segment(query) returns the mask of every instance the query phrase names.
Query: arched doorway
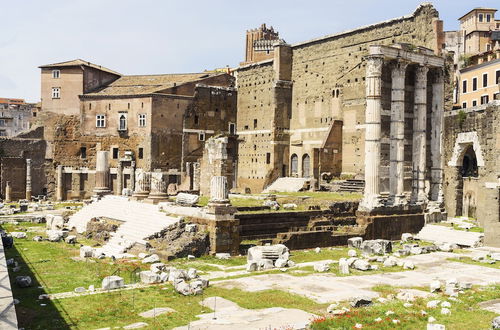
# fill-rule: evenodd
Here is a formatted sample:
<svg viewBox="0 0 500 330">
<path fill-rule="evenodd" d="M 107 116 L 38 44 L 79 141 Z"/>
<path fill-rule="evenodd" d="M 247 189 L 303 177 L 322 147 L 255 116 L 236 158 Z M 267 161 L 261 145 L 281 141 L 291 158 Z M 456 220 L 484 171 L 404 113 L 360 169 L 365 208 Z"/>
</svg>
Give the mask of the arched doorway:
<svg viewBox="0 0 500 330">
<path fill-rule="evenodd" d="M 310 157 L 308 154 L 304 154 L 302 158 L 302 177 L 307 178 L 311 177 L 310 176 Z"/>
<path fill-rule="evenodd" d="M 291 176 L 295 176 L 294 177 L 298 175 L 298 156 L 296 154 L 292 154 L 291 159 Z"/>
<path fill-rule="evenodd" d="M 464 154 L 462 162 L 462 165 L 460 169 L 460 173 L 462 177 L 477 177 L 478 175 L 478 168 L 476 155 L 475 153 L 472 145 L 468 146 Z"/>
</svg>

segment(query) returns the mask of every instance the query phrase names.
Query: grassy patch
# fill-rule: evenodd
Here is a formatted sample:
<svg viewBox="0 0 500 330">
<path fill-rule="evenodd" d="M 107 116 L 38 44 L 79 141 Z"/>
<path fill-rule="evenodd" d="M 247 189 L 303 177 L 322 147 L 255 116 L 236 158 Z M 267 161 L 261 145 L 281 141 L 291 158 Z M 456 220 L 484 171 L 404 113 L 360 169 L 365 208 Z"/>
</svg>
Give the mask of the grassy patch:
<svg viewBox="0 0 500 330">
<path fill-rule="evenodd" d="M 479 308 L 478 303 L 492 299 L 497 298 L 500 287 L 499 285 L 481 289 L 474 288 L 459 296 L 458 301 L 451 301 L 451 315 L 440 315 L 441 308 L 430 309 L 425 306 L 429 300 L 438 299 L 442 301 L 447 300 L 447 297 L 442 296 L 435 298 L 424 299 L 420 298 L 416 299 L 411 307 L 404 307 L 402 301 L 392 300 L 384 304 L 377 303 L 369 307 L 354 309 L 344 315 L 338 316 L 324 316 L 320 317 L 313 322 L 311 328 L 315 330 L 338 329 L 352 329 L 356 323 L 362 324 L 363 328 L 376 329 L 425 329 L 427 324 L 428 317 L 432 316 L 437 319 L 437 323 L 445 325 L 447 329 L 457 330 L 468 329 L 490 329 L 491 320 L 495 317 L 495 313 L 489 312 Z M 380 293 L 387 294 L 392 294 L 397 290 L 388 286 L 378 287 Z M 422 309 L 427 312 L 425 316 L 421 314 Z M 391 315 L 385 315 L 389 311 L 395 312 Z M 393 320 L 399 320 L 400 323 L 394 323 Z M 374 320 L 378 318 L 382 319 L 378 322 Z"/>
<path fill-rule="evenodd" d="M 331 259 L 332 260 L 337 260 L 343 257 L 348 258 L 347 254 L 348 248 L 322 248 L 318 254 L 313 249 L 309 250 L 301 250 L 291 251 L 291 255 L 290 259 L 296 263 L 312 262 Z"/>
<path fill-rule="evenodd" d="M 500 263 L 498 262 L 491 264 L 481 262 L 472 260 L 472 258 L 463 256 L 464 257 L 452 258 L 448 258 L 447 260 L 451 261 L 460 262 L 473 265 L 487 267 L 498 269 L 500 269 Z"/>
</svg>

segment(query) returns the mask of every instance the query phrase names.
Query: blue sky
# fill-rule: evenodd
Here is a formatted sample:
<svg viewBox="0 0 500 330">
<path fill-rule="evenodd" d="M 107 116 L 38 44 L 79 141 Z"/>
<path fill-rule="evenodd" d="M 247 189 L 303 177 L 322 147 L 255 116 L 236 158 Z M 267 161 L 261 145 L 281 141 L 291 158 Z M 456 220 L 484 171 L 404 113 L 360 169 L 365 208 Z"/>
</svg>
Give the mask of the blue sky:
<svg viewBox="0 0 500 330">
<path fill-rule="evenodd" d="M 197 72 L 217 67 L 236 66 L 244 57 L 245 31 L 265 23 L 273 26 L 287 42 L 294 43 L 412 13 L 420 2 L 411 0 L 332 0 L 328 1 L 308 0 L 249 1 L 225 0 L 196 1 L 110 0 L 0 0 L 0 97 L 24 98 L 32 102 L 39 101 L 40 85 L 39 65 L 80 58 L 102 65 L 124 74 L 147 74 L 189 72 Z M 445 30 L 457 30 L 458 18 L 474 7 L 489 7 L 498 8 L 498 0 L 477 1 L 463 0 L 432 1 L 445 23 Z"/>
</svg>

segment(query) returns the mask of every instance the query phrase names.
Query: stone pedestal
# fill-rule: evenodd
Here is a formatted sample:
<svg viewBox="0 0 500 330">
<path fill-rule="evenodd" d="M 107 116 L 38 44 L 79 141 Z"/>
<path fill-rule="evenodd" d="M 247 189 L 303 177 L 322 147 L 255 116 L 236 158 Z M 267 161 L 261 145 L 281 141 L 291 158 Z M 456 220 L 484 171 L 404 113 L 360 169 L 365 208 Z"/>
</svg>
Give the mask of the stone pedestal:
<svg viewBox="0 0 500 330">
<path fill-rule="evenodd" d="M 405 111 L 405 78 L 407 63 L 401 61 L 394 64 L 391 74 L 392 76 L 392 88 L 391 111 L 390 136 L 390 169 L 389 186 L 390 190 L 389 203 L 393 205 L 399 205 L 403 203 L 405 198 L 404 193 L 404 133 Z"/>
<path fill-rule="evenodd" d="M 10 203 L 12 201 L 11 198 L 12 189 L 9 181 L 6 182 L 5 193 L 5 201 L 6 203 Z"/>
<path fill-rule="evenodd" d="M 424 203 L 428 200 L 425 191 L 426 159 L 426 144 L 427 106 L 427 78 L 428 68 L 424 66 L 419 66 L 416 71 L 415 88 L 415 102 L 413 124 L 413 148 L 412 152 L 413 156 L 412 161 L 412 189 L 411 202 L 419 204 Z"/>
<path fill-rule="evenodd" d="M 140 169 L 135 172 L 135 187 L 132 197 L 137 200 L 142 200 L 148 197 L 150 191 L 151 183 L 151 173 L 142 171 L 141 169 Z"/>
<path fill-rule="evenodd" d="M 105 195 L 110 193 L 109 184 L 109 172 L 108 151 L 98 151 L 96 158 L 96 163 L 95 184 L 94 193 L 99 196 Z"/>
<path fill-rule="evenodd" d="M 156 203 L 161 202 L 168 201 L 167 187 L 167 183 L 165 180 L 165 175 L 160 172 L 151 172 L 150 191 L 147 200 L 156 204 Z"/>
<path fill-rule="evenodd" d="M 365 138 L 365 182 L 364 197 L 360 204 L 360 208 L 369 210 L 380 205 L 380 177 L 379 177 L 381 150 L 380 142 L 381 136 L 381 79 L 383 63 L 383 56 L 367 56 L 366 77 L 366 112 L 365 125 L 366 129 Z"/>
<path fill-rule="evenodd" d="M 63 192 L 64 187 L 63 172 L 63 167 L 62 165 L 58 165 L 57 167 L 56 182 L 56 199 L 57 201 L 61 201 L 63 200 L 63 196 L 64 190 Z"/>
<path fill-rule="evenodd" d="M 32 192 L 31 175 L 31 170 L 32 160 L 30 159 L 26 159 L 26 200 L 30 201 L 32 196 Z"/>
</svg>

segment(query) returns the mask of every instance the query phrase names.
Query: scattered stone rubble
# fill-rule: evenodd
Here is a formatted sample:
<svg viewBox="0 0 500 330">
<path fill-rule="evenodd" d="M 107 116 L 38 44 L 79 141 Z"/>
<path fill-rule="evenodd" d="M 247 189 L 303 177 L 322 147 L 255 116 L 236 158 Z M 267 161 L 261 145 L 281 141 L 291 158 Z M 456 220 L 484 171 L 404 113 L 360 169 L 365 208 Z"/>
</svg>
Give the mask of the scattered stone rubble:
<svg viewBox="0 0 500 330">
<path fill-rule="evenodd" d="M 248 249 L 247 260 L 247 265 L 246 270 L 250 272 L 258 270 L 266 270 L 276 268 L 292 267 L 295 264 L 289 260 L 290 253 L 288 249 L 285 245 L 277 244 L 278 245 L 256 246 L 252 247 Z"/>
</svg>

